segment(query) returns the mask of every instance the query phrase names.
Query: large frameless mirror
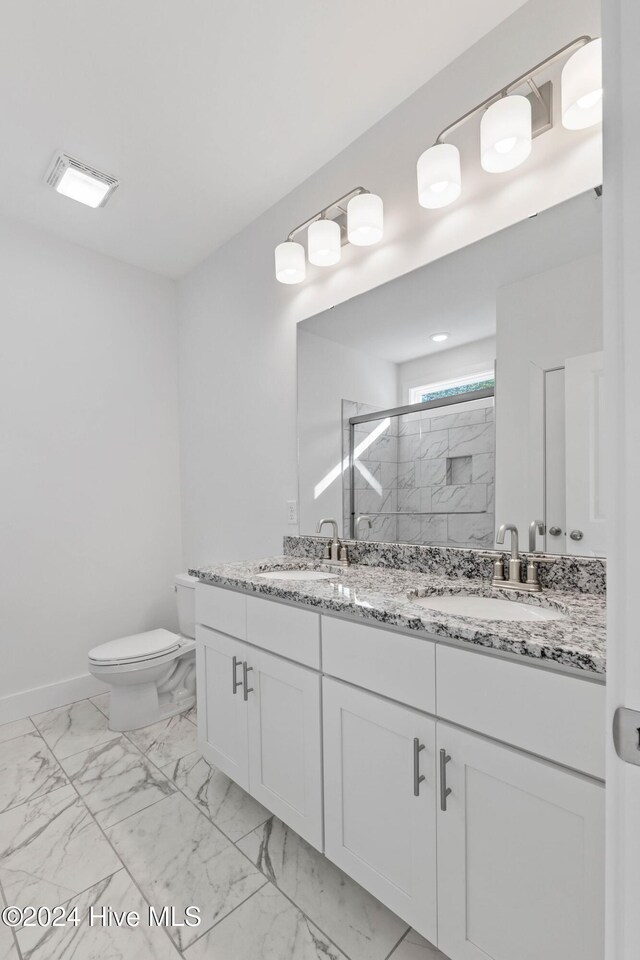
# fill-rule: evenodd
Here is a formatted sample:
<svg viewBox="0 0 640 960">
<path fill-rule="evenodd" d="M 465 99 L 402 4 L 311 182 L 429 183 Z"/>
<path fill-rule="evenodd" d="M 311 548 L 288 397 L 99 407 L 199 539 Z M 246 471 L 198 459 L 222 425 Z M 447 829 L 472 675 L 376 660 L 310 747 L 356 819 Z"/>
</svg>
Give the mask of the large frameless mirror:
<svg viewBox="0 0 640 960">
<path fill-rule="evenodd" d="M 541 524 L 535 547 L 550 553 L 603 556 L 606 522 L 602 507 L 602 429 L 601 201 L 593 190 L 298 324 L 298 424 L 301 533 L 312 534 L 323 516 L 340 519 L 344 538 L 486 548 L 494 547 L 497 525 L 509 521 L 525 532 L 533 519 Z"/>
</svg>

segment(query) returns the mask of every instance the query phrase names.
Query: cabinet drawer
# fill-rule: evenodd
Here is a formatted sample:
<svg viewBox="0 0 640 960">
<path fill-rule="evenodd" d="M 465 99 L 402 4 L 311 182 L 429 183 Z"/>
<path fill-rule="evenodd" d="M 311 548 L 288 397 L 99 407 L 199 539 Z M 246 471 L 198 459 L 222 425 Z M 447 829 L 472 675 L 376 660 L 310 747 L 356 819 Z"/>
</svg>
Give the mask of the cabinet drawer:
<svg viewBox="0 0 640 960">
<path fill-rule="evenodd" d="M 605 689 L 604 685 L 485 655 L 478 654 L 438 644 L 437 655 L 438 689 L 438 715 L 442 718 L 599 778 L 604 778 L 605 756 Z"/>
<path fill-rule="evenodd" d="M 238 639 L 246 639 L 246 595 L 207 584 L 199 583 L 196 586 L 196 622 Z"/>
<path fill-rule="evenodd" d="M 429 713 L 435 713 L 435 645 L 430 641 L 411 637 L 378 628 L 324 616 L 322 622 L 323 672 L 381 694 Z"/>
<path fill-rule="evenodd" d="M 254 597 L 246 597 L 246 639 L 250 643 L 292 660 L 316 669 L 320 669 L 320 618 L 319 614 L 289 606 L 276 602 Z"/>
</svg>

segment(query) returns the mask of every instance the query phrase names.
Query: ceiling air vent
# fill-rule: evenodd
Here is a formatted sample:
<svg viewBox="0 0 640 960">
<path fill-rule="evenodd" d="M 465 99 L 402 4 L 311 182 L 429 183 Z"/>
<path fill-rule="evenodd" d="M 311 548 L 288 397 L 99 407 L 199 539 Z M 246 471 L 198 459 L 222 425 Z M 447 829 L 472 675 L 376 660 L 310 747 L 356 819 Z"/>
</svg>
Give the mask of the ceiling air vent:
<svg viewBox="0 0 640 960">
<path fill-rule="evenodd" d="M 59 193 L 93 208 L 104 206 L 111 195 L 119 185 L 119 180 L 97 169 L 62 152 L 58 152 L 54 157 L 46 173 L 45 181 Z"/>
</svg>

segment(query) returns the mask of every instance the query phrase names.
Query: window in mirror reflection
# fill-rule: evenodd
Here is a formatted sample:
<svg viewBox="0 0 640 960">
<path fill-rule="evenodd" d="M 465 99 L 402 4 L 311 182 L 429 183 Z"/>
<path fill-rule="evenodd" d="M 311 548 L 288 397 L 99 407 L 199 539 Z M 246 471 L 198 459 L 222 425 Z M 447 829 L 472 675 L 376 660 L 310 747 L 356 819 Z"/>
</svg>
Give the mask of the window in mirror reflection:
<svg viewBox="0 0 640 960">
<path fill-rule="evenodd" d="M 411 388 L 409 392 L 409 404 L 421 403 L 495 387 L 495 378 L 493 370 L 482 374 L 475 374 L 470 377 L 463 377 L 438 383 Z"/>
</svg>

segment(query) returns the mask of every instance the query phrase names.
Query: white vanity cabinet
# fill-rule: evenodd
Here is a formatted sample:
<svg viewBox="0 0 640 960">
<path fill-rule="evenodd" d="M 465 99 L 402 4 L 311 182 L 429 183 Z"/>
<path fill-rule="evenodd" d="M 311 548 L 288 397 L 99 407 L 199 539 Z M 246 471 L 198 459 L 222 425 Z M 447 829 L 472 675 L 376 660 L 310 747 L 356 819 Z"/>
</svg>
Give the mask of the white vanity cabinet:
<svg viewBox="0 0 640 960">
<path fill-rule="evenodd" d="M 323 849 L 321 715 L 321 678 L 318 672 L 255 646 L 260 639 L 259 608 L 253 608 L 254 628 L 247 621 L 245 595 L 199 584 L 196 602 L 196 628 L 199 688 L 199 745 L 203 755 L 319 850 Z M 316 634 L 319 643 L 319 615 L 271 603 L 268 610 L 265 645 L 277 650 L 279 635 L 284 645 L 291 643 L 298 629 L 303 639 Z M 221 624 L 251 638 L 254 643 L 229 636 L 212 627 Z"/>
<path fill-rule="evenodd" d="M 204 755 L 453 960 L 601 960 L 603 951 L 605 686 L 601 683 L 483 652 L 277 602 L 200 584 L 197 588 L 197 618 L 200 745 Z"/>
<path fill-rule="evenodd" d="M 421 713 L 334 680 L 323 678 L 324 769 L 325 783 L 325 852 L 328 857 L 405 920 L 433 942 L 437 939 L 436 856 L 436 806 L 435 721 Z"/>
<path fill-rule="evenodd" d="M 322 810 L 321 695 L 321 678 L 318 673 L 253 647 L 247 650 L 247 662 L 250 666 L 248 702 L 249 790 L 254 797 L 318 849 L 323 850 Z"/>
<path fill-rule="evenodd" d="M 437 723 L 437 747 L 449 757 L 439 789 L 452 792 L 439 803 L 437 821 L 438 868 L 438 947 L 454 960 L 603 960 L 604 790 L 600 784 L 443 723 Z"/>
<path fill-rule="evenodd" d="M 199 698 L 198 720 L 200 745 L 203 756 L 245 789 L 249 789 L 248 722 L 246 704 L 243 698 L 243 666 L 247 645 L 243 642 L 198 624 L 196 628 L 197 646 L 197 665 L 199 693 L 203 685 L 207 696 Z"/>
</svg>

